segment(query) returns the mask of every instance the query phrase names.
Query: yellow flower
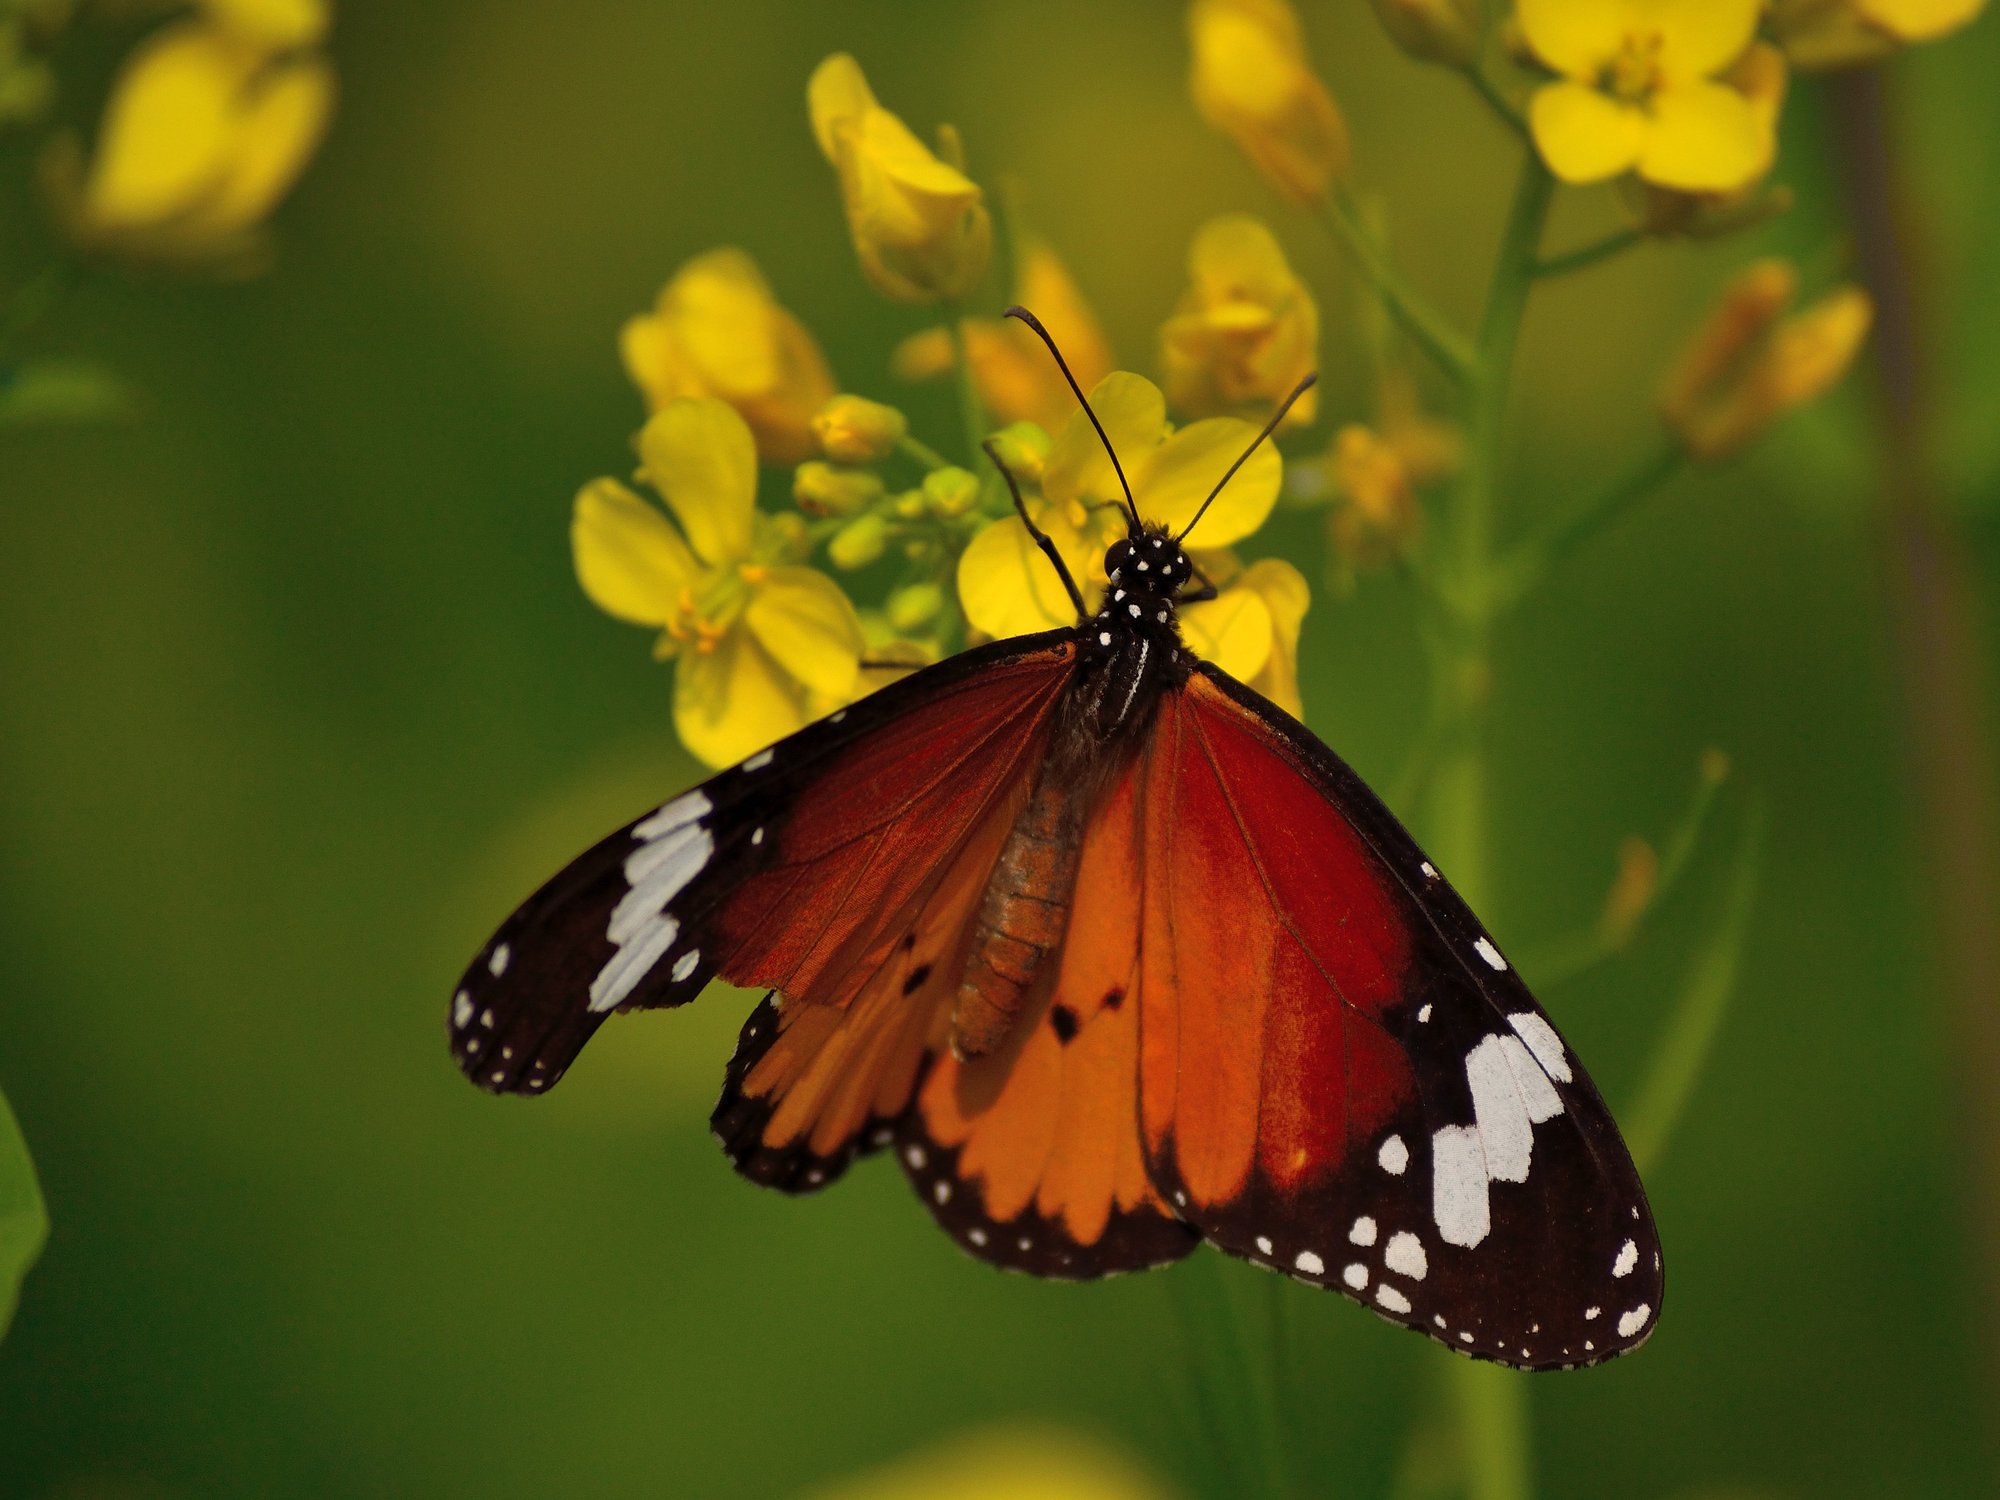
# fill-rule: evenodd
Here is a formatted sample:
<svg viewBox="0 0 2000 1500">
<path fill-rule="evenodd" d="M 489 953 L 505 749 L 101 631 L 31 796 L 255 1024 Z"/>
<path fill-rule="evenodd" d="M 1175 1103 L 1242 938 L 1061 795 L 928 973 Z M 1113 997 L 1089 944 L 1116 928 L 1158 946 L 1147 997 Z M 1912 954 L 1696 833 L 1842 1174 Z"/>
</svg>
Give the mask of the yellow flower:
<svg viewBox="0 0 2000 1500">
<path fill-rule="evenodd" d="M 1053 432 L 1074 409 L 1074 397 L 1038 337 L 1015 319 L 964 319 L 960 325 L 973 378 L 984 404 L 1001 424 L 1029 420 Z M 1115 368 L 1115 359 L 1095 314 L 1055 252 L 1044 241 L 1029 240 L 1021 250 L 1014 302 L 1034 312 L 1050 331 L 1080 384 L 1088 388 Z M 950 372 L 956 359 L 948 331 L 935 327 L 911 336 L 897 348 L 892 368 L 900 378 L 920 381 Z"/>
<path fill-rule="evenodd" d="M 1728 68 L 1752 41 L 1761 0 L 1519 0 L 1518 19 L 1525 39 L 1542 61 L 1563 77 L 1538 89 L 1530 102 L 1530 122 L 1537 146 L 1553 173 L 1568 182 L 1597 182 L 1634 169 L 1644 181 L 1682 190 L 1716 192 L 1739 188 L 1767 171 L 1776 147 L 1771 125 L 1741 93 L 1713 76 Z"/>
<path fill-rule="evenodd" d="M 1765 189 L 1758 179 L 1725 192 L 1690 192 L 1629 178 L 1620 182 L 1620 193 L 1639 228 L 1654 236 L 1685 235 L 1692 238 L 1708 238 L 1749 228 L 1790 206 L 1791 195 L 1789 188 Z M 1783 52 L 1761 40 L 1749 47 L 1721 77 L 1744 97 L 1766 129 L 1774 133 L 1788 87 L 1789 73 Z"/>
<path fill-rule="evenodd" d="M 317 45 L 325 39 L 330 19 L 325 0 L 199 0 L 199 7 L 216 24 L 248 40 L 255 41 L 273 51 Z"/>
<path fill-rule="evenodd" d="M 1861 288 L 1844 285 L 1806 309 L 1785 317 L 1798 289 L 1796 271 L 1784 261 L 1765 260 L 1748 267 L 1728 287 L 1662 383 L 1658 402 L 1664 420 L 1691 456 L 1702 461 L 1716 461 L 1740 451 L 1785 414 L 1818 398 L 1839 381 L 1859 350 L 1872 320 L 1872 302 Z"/>
<path fill-rule="evenodd" d="M 1345 559 L 1357 563 L 1376 562 L 1406 546 L 1419 528 L 1421 517 L 1410 469 L 1398 449 L 1366 425 L 1351 423 L 1342 427 L 1335 436 L 1330 465 L 1341 502 L 1334 511 L 1331 522 L 1335 544 Z"/>
<path fill-rule="evenodd" d="M 619 619 L 661 629 L 656 655 L 676 659 L 674 718 L 680 738 L 692 753 L 714 767 L 731 764 L 855 696 L 862 646 L 861 626 L 846 595 L 824 573 L 786 561 L 793 553 L 781 536 L 761 535 L 754 503 L 758 465 L 751 432 L 741 416 L 721 399 L 699 398 L 671 403 L 650 419 L 638 438 L 643 477 L 665 500 L 679 527 L 615 478 L 593 480 L 576 497 L 571 540 L 579 582 L 595 604 Z"/>
<path fill-rule="evenodd" d="M 866 464 L 885 460 L 908 434 L 907 418 L 897 409 L 849 393 L 833 397 L 812 419 L 810 426 L 821 451 L 830 459 L 842 464 Z"/>
<path fill-rule="evenodd" d="M 777 303 L 754 261 L 741 250 L 724 247 L 696 256 L 680 267 L 659 294 L 653 311 L 630 318 L 620 332 L 621 353 L 628 373 L 643 394 L 649 411 L 657 411 L 676 400 L 709 395 L 730 403 L 750 426 L 761 458 L 773 464 L 797 463 L 815 451 L 810 421 L 835 393 L 834 381 L 816 342 L 797 318 Z"/>
<path fill-rule="evenodd" d="M 1131 484 L 1142 516 L 1178 532 L 1258 431 L 1252 424 L 1231 418 L 1208 419 L 1173 431 L 1167 421 L 1164 397 L 1155 385 L 1130 372 L 1113 372 L 1089 394 Z M 1041 477 L 1041 496 L 1027 500 L 1037 524 L 1051 537 L 1089 602 L 1104 588 L 1103 554 L 1126 530 L 1115 473 L 1084 413 L 1073 411 L 1051 449 Z M 959 560 L 958 589 L 971 628 L 991 637 L 1015 635 L 1075 622 L 1060 580 L 1016 516 L 991 522 L 976 535 Z M 1206 512 L 1191 542 L 1199 547 L 1225 547 L 1261 527 L 1275 502 L 1283 476 L 1277 449 L 1266 442 L 1250 457 Z"/>
<path fill-rule="evenodd" d="M 1824 71 L 1872 61 L 1900 47 L 1937 39 L 1966 25 L 1985 9 L 1986 0 L 1771 0 L 1768 18 L 1769 29 L 1794 65 L 1804 71 Z"/>
<path fill-rule="evenodd" d="M 1194 416 L 1263 413 L 1275 407 L 1317 364 L 1318 310 L 1311 293 L 1295 275 L 1271 232 L 1254 217 L 1231 215 L 1210 220 L 1196 233 L 1189 256 L 1190 283 L 1161 332 L 1161 354 L 1168 396 L 1177 411 Z M 1317 410 L 1317 390 L 1308 390 L 1284 418 L 1286 427 L 1309 425 Z"/>
<path fill-rule="evenodd" d="M 1296 14 L 1284 0 L 1195 0 L 1187 14 L 1192 53 L 1190 87 L 1196 107 L 1208 123 L 1230 137 L 1273 186 L 1290 201 L 1309 205 L 1320 201 L 1350 163 L 1346 126 L 1331 94 L 1309 64 Z"/>
<path fill-rule="evenodd" d="M 316 149 L 331 115 L 333 70 L 317 55 L 272 51 L 269 30 L 238 30 L 193 19 L 156 32 L 136 48 L 117 77 L 89 164 L 72 136 L 57 141 L 46 166 L 58 216 L 78 244 L 140 258 L 180 261 L 221 260 L 241 255 L 254 246 L 254 232 L 292 185 Z M 261 9 L 246 1 L 217 9 L 251 14 Z"/>
<path fill-rule="evenodd" d="M 1303 618 L 1310 604 L 1310 590 L 1300 570 L 1282 559 L 1266 559 L 1242 568 L 1231 553 L 1196 553 L 1194 560 L 1220 589 L 1217 599 L 1188 605 L 1179 612 L 1185 638 L 1196 653 L 1255 689 L 1296 718 L 1304 715 L 1297 679 L 1297 649 Z"/>
<path fill-rule="evenodd" d="M 921 143 L 900 118 L 879 106 L 858 64 L 847 54 L 835 54 L 822 61 L 808 84 L 808 101 L 813 128 L 821 150 L 838 174 L 849 229 L 864 273 L 883 292 L 894 299 L 915 302 L 962 296 L 977 283 L 985 269 L 991 245 L 991 222 L 980 187 Z"/>
</svg>

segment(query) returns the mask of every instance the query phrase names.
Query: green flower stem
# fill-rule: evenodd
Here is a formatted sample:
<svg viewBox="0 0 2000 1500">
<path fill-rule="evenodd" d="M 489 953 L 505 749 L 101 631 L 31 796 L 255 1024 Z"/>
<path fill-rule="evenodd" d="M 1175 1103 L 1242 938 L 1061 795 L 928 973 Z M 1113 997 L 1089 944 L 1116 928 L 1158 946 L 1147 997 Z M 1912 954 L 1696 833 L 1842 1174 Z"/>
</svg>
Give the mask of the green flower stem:
<svg viewBox="0 0 2000 1500">
<path fill-rule="evenodd" d="M 946 306 L 948 330 L 954 353 L 956 380 L 968 467 L 976 474 L 991 466 L 982 464 L 982 443 L 988 434 L 987 415 L 975 383 L 963 328 L 963 312 L 956 303 L 948 302 Z"/>
<path fill-rule="evenodd" d="M 1569 251 L 1537 260 L 1534 266 L 1534 275 L 1544 278 L 1559 276 L 1583 269 L 1615 256 L 1636 245 L 1646 237 L 1638 228 L 1627 228 Z"/>
<path fill-rule="evenodd" d="M 1663 434 L 1635 464 L 1606 488 L 1553 518 L 1517 548 L 1497 570 L 1496 608 L 1503 609 L 1515 603 L 1580 546 L 1680 474 L 1690 463 L 1684 448 Z"/>
<path fill-rule="evenodd" d="M 1517 107 L 1507 98 L 1484 68 L 1475 63 L 1462 69 L 1467 82 L 1503 123 L 1526 141 L 1528 132 L 1526 123 Z"/>
<path fill-rule="evenodd" d="M 1490 636 L 1495 613 L 1493 533 L 1502 437 L 1520 328 L 1534 281 L 1534 269 L 1555 182 L 1532 151 L 1524 159 L 1481 320 L 1470 403 L 1467 462 L 1450 514 L 1446 582 L 1455 607 L 1435 650 L 1449 735 L 1432 780 L 1429 839 L 1438 862 L 1476 911 L 1490 909 L 1492 896 L 1488 835 L 1487 709 L 1490 697 Z M 1461 1432 L 1468 1472 L 1468 1493 L 1476 1500 L 1525 1500 L 1531 1492 L 1531 1452 L 1526 1390 L 1519 1375 L 1495 1366 L 1454 1360 L 1448 1372 L 1450 1398 Z"/>
<path fill-rule="evenodd" d="M 937 451 L 913 437 L 906 435 L 897 441 L 897 450 L 926 469 L 933 472 L 952 466 Z"/>
<path fill-rule="evenodd" d="M 1761 807 L 1755 807 L 1745 827 L 1714 931 L 1695 955 L 1648 1072 L 1631 1107 L 1624 1114 L 1627 1141 L 1642 1175 L 1652 1173 L 1709 1057 L 1735 989 L 1742 951 L 1761 870 L 1766 820 Z"/>
<path fill-rule="evenodd" d="M 1477 356 L 1462 336 L 1443 316 L 1400 280 L 1382 247 L 1364 225 L 1352 197 L 1338 189 L 1324 201 L 1324 219 L 1347 254 L 1363 272 L 1391 317 L 1427 355 L 1460 385 L 1471 385 L 1477 370 Z"/>
</svg>

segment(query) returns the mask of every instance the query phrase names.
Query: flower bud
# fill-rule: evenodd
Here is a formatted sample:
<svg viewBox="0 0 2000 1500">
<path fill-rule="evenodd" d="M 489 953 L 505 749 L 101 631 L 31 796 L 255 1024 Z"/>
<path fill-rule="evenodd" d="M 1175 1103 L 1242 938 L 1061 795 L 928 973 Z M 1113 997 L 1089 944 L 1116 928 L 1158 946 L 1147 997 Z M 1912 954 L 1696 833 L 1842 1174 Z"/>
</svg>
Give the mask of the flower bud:
<svg viewBox="0 0 2000 1500">
<path fill-rule="evenodd" d="M 980 480 L 969 471 L 954 466 L 932 471 L 923 480 L 922 491 L 929 510 L 935 515 L 946 518 L 955 518 L 968 514 L 978 503 L 981 491 Z"/>
<path fill-rule="evenodd" d="M 1374 562 L 1401 549 L 1414 534 L 1422 517 L 1408 471 L 1399 453 L 1367 426 L 1350 422 L 1336 433 L 1331 459 L 1332 474 L 1342 500 L 1332 518 L 1333 536 L 1342 555 L 1355 562 Z"/>
<path fill-rule="evenodd" d="M 1023 421 L 1013 424 L 991 435 L 989 443 L 999 461 L 1019 484 L 1039 483 L 1046 468 L 1053 441 L 1048 432 L 1035 423 Z"/>
<path fill-rule="evenodd" d="M 886 459 L 908 432 L 907 418 L 897 409 L 851 394 L 837 395 L 813 417 L 811 427 L 822 451 L 828 458 L 842 464 L 867 464 Z"/>
<path fill-rule="evenodd" d="M 872 470 L 845 467 L 814 459 L 800 465 L 794 473 L 793 496 L 800 508 L 810 514 L 825 516 L 852 516 L 883 494 L 882 481 Z"/>
<path fill-rule="evenodd" d="M 1161 330 L 1160 343 L 1168 401 L 1177 412 L 1192 417 L 1257 414 L 1276 407 L 1317 364 L 1318 310 L 1311 293 L 1296 276 L 1271 231 L 1256 218 L 1224 214 L 1199 228 L 1189 252 L 1190 284 Z M 1317 411 L 1317 391 L 1307 391 L 1286 414 L 1286 428 L 1310 424 Z"/>
<path fill-rule="evenodd" d="M 1796 271 L 1782 260 L 1756 262 L 1732 282 L 1661 384 L 1658 403 L 1662 417 L 1693 459 L 1710 463 L 1733 455 L 1761 436 L 1782 416 L 1818 398 L 1836 384 L 1851 364 L 1872 321 L 1872 303 L 1864 290 L 1844 285 L 1803 311 L 1783 316 L 1796 291 Z"/>
<path fill-rule="evenodd" d="M 828 546 L 828 556 L 835 566 L 844 570 L 852 570 L 867 566 L 882 556 L 888 539 L 888 522 L 879 513 L 869 512 L 856 517 L 835 533 Z"/>
<path fill-rule="evenodd" d="M 1479 0 L 1370 0 L 1380 22 L 1400 48 L 1417 59 L 1463 68 L 1472 65 L 1478 54 L 1482 29 Z"/>
<path fill-rule="evenodd" d="M 1970 23 L 1984 8 L 1986 0 L 1770 0 L 1766 21 L 1770 34 L 1798 70 L 1809 72 L 1835 70 L 1875 61 L 1898 48 L 1937 39 Z"/>
<path fill-rule="evenodd" d="M 1286 199 L 1303 206 L 1318 203 L 1350 164 L 1346 126 L 1327 87 L 1311 69 L 1296 16 L 1285 0 L 1195 0 L 1188 13 L 1192 58 L 1190 87 L 1197 109 L 1210 124 L 1228 136 Z"/>
<path fill-rule="evenodd" d="M 944 604 L 943 590 L 933 581 L 904 586 L 890 593 L 885 605 L 886 618 L 898 632 L 913 632 L 927 624 L 937 616 Z"/>
</svg>

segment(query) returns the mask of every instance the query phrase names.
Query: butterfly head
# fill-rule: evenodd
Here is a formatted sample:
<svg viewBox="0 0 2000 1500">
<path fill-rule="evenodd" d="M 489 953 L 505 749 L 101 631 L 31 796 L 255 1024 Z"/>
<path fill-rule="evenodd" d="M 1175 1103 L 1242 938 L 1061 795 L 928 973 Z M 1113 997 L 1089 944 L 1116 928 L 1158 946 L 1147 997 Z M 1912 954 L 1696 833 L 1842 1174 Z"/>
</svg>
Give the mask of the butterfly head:
<svg viewBox="0 0 2000 1500">
<path fill-rule="evenodd" d="M 1114 592 L 1121 588 L 1131 593 L 1171 602 L 1193 575 L 1192 563 L 1179 543 L 1163 532 L 1140 531 L 1113 544 L 1107 552 L 1104 566 L 1110 589 Z"/>
</svg>

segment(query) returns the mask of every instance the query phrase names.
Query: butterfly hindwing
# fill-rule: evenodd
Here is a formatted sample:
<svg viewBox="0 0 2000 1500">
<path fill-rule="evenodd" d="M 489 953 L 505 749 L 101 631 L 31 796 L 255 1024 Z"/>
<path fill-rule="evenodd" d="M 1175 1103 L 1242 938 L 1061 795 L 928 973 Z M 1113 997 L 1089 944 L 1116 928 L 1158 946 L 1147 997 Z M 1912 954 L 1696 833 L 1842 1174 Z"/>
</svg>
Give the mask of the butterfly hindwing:
<svg viewBox="0 0 2000 1500">
<path fill-rule="evenodd" d="M 1204 1236 L 1226 1250 L 1338 1291 L 1464 1352 L 1529 1368 L 1591 1363 L 1643 1342 L 1659 1313 L 1661 1277 L 1656 1233 L 1632 1162 L 1597 1091 L 1491 939 L 1382 804 L 1314 736 L 1248 689 L 1205 665 L 1182 691 L 1166 695 L 1147 751 L 1142 794 L 1145 857 L 1140 989 L 1143 1039 L 1140 1104 L 1149 1164 L 1159 1189 Z"/>
<path fill-rule="evenodd" d="M 597 843 L 535 893 L 501 927 L 465 972 L 453 996 L 448 1022 L 454 1056 L 469 1078 L 493 1092 L 538 1093 L 553 1085 L 609 1012 L 683 1004 L 718 974 L 738 984 L 776 988 L 799 1002 L 844 1003 L 872 972 L 868 959 L 903 929 L 954 841 L 936 839 L 937 830 L 965 828 L 1029 764 L 1072 657 L 1072 632 L 1058 631 L 977 648 L 910 676 L 744 760 Z"/>
</svg>

